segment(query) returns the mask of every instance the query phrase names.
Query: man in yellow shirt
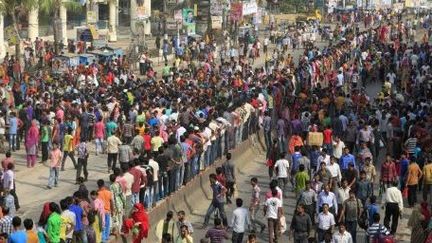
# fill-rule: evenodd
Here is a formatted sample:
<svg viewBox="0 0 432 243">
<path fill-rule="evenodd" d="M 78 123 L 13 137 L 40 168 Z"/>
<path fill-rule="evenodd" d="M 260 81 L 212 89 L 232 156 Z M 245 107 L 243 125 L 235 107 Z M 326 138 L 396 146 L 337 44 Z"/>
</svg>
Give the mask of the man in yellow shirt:
<svg viewBox="0 0 432 243">
<path fill-rule="evenodd" d="M 423 168 L 423 184 L 424 182 L 423 191 L 423 200 L 426 201 L 427 201 L 428 194 L 431 195 L 432 183 L 432 161 L 428 158 L 425 159 L 425 164 Z M 432 195 L 430 198 L 430 199 L 432 203 Z"/>
<path fill-rule="evenodd" d="M 161 147 L 163 145 L 164 141 L 162 137 L 160 136 L 160 132 L 158 132 L 160 131 L 156 132 L 156 136 L 152 137 L 151 140 L 152 151 L 155 153 L 158 152 L 160 146 Z"/>
<path fill-rule="evenodd" d="M 417 192 L 417 188 L 419 181 L 423 174 L 420 168 L 417 163 L 416 164 L 415 158 L 412 158 L 408 167 L 408 174 L 407 178 L 406 185 L 408 188 L 408 201 L 409 207 L 413 207 L 417 201 L 417 197 L 416 196 Z"/>
<path fill-rule="evenodd" d="M 64 171 L 65 162 L 68 155 L 70 157 L 73 163 L 75 169 L 77 168 L 77 164 L 75 159 L 74 156 L 74 146 L 73 141 L 72 130 L 73 129 L 69 128 L 64 138 L 64 143 L 63 147 L 64 153 L 61 166 L 61 170 Z"/>
</svg>

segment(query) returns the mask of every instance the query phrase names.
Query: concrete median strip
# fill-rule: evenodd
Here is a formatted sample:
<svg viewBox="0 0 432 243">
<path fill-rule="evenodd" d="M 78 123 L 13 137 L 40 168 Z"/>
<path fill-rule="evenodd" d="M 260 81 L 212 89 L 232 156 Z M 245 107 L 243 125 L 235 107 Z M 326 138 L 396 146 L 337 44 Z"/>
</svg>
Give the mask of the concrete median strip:
<svg viewBox="0 0 432 243">
<path fill-rule="evenodd" d="M 200 198 L 205 198 L 210 201 L 212 196 L 210 188 L 209 175 L 214 172 L 216 167 L 221 166 L 225 159 L 223 158 L 216 161 L 214 164 L 203 171 L 186 185 L 184 186 L 172 195 L 164 200 L 158 203 L 156 207 L 149 212 L 150 225 L 151 227 L 149 236 L 147 240 L 150 242 L 158 242 L 159 240 L 156 234 L 157 230 L 156 230 L 158 223 L 166 217 L 166 213 L 170 210 L 175 212 L 183 210 L 188 214 L 198 214 L 204 212 L 199 212 L 194 209 L 195 204 L 194 199 Z M 234 159 L 237 170 L 239 170 L 252 161 L 242 158 L 249 153 L 257 153 L 257 151 L 263 151 L 262 143 L 255 143 L 257 137 L 260 142 L 260 133 L 249 136 L 249 138 L 237 146 L 234 150 L 230 151 Z M 203 202 L 199 199 L 198 202 Z"/>
</svg>

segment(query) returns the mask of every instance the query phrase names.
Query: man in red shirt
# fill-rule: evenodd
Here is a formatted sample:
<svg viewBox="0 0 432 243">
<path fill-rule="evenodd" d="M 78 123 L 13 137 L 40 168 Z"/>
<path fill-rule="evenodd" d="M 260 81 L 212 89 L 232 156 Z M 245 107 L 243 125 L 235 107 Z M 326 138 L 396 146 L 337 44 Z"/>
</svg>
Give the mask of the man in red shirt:
<svg viewBox="0 0 432 243">
<path fill-rule="evenodd" d="M 134 205 L 137 203 L 139 203 L 139 195 L 142 183 L 143 184 L 145 184 L 146 179 L 143 174 L 141 170 L 136 167 L 137 163 L 134 162 L 136 161 L 131 161 L 130 164 L 129 168 L 129 172 L 133 177 L 134 178 L 131 189 L 132 195 L 131 200 L 131 204 Z"/>
<path fill-rule="evenodd" d="M 330 126 L 326 126 L 328 127 L 323 131 L 323 147 L 326 148 L 329 154 L 333 154 L 332 151 L 332 130 Z"/>
</svg>

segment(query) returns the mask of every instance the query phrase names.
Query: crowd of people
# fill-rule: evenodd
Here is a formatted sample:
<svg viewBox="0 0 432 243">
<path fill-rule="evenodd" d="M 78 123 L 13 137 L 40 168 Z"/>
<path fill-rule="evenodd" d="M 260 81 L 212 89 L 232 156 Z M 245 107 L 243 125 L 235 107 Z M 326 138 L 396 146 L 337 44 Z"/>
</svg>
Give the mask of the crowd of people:
<svg viewBox="0 0 432 243">
<path fill-rule="evenodd" d="M 363 228 L 372 242 L 393 241 L 404 206 L 404 196 L 413 212 L 407 225 L 412 228 L 411 241 L 429 242 L 431 238 L 430 212 L 432 176 L 432 126 L 429 41 L 431 16 L 422 15 L 420 27 L 390 11 L 376 12 L 386 18 L 374 24 L 367 13 L 334 27 L 331 44 L 321 49 L 310 39 L 308 44 L 289 40 L 302 36 L 307 31 L 320 33 L 319 23 L 300 28 L 293 37 L 286 29 L 279 38 L 264 38 L 261 49 L 260 36 L 252 30 L 242 38 L 238 50 L 231 39 L 220 44 L 210 40 L 183 39 L 163 40 L 162 49 L 165 56 L 171 46 L 175 55 L 172 66 L 165 57 L 165 64 L 160 74 L 144 52 L 139 60 L 140 76 L 131 69 L 134 63 L 125 56 L 119 56 L 105 62 L 95 62 L 68 68 L 62 75 L 53 75 L 49 70 L 54 56 L 53 47 L 39 38 L 24 52 L 25 68 L 21 67 L 19 58 L 7 55 L 0 67 L 2 105 L 0 109 L 0 152 L 4 153 L 2 182 L 3 190 L 0 223 L 0 238 L 9 242 L 108 242 L 111 235 L 124 242 L 141 242 L 151 234 L 147 210 L 176 191 L 219 159 L 227 159 L 209 178 L 213 196 L 202 225 L 207 231 L 202 242 L 222 242 L 229 237 L 227 229 L 232 229 L 232 242 L 243 242 L 249 227 L 248 242 L 257 242 L 257 232 L 268 230 L 268 243 L 277 242 L 283 232 L 288 231 L 296 242 L 357 242 L 357 228 Z M 20 206 L 16 192 L 14 154 L 23 145 L 29 171 L 39 160 L 49 166 L 47 190 L 62 186 L 59 181 L 62 171 L 72 169 L 65 163 L 70 159 L 76 171 L 77 191 L 58 202 L 45 203 L 38 223 L 16 216 Z M 270 183 L 264 201 L 257 177 L 251 177 L 252 195 L 248 209 L 244 207 L 243 199 L 234 197 L 236 179 L 234 159 L 229 151 L 258 131 L 262 131 Z M 178 221 L 171 210 L 161 223 L 158 237 L 161 242 L 193 242 L 193 228 L 183 211 L 177 212 Z M 97 190 L 89 192 L 86 185 L 91 173 L 87 168 L 89 157 L 105 155 L 108 177 L 97 180 Z M 295 193 L 296 209 L 290 226 L 286 225 L 287 210 L 283 205 L 291 189 Z M 368 96 L 365 87 L 372 83 L 383 83 L 382 88 L 375 99 Z M 231 217 L 225 213 L 225 203 L 237 205 Z M 378 197 L 385 209 L 383 225 L 379 211 Z M 286 53 L 300 49 L 304 51 L 296 61 L 295 55 Z M 255 59 L 262 55 L 265 59 L 261 68 Z M 266 222 L 257 216 L 262 206 Z M 214 227 L 207 229 L 215 211 Z M 419 33 L 423 34 L 419 42 L 411 42 Z M 423 191 L 421 204 L 417 199 L 418 190 Z M 268 49 L 272 41 L 276 47 L 274 53 Z M 70 42 L 67 52 L 77 52 Z M 360 29 L 358 21 L 365 21 L 366 28 Z"/>
</svg>

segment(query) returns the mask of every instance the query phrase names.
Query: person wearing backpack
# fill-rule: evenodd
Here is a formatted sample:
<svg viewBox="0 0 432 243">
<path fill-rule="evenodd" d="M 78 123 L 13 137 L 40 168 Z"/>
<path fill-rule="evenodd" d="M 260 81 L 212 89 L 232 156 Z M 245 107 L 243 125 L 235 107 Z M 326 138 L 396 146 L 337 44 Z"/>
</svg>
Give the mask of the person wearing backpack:
<svg viewBox="0 0 432 243">
<path fill-rule="evenodd" d="M 380 216 L 377 212 L 372 216 L 373 218 L 373 224 L 369 226 L 367 230 L 366 231 L 366 235 L 368 239 L 367 243 L 368 242 L 374 243 L 389 242 L 389 241 L 386 240 L 393 240 L 391 241 L 390 242 L 394 242 L 393 238 L 390 235 L 390 233 L 387 228 L 383 225 L 379 223 L 380 221 Z"/>
<path fill-rule="evenodd" d="M 338 220 L 339 223 L 345 222 L 346 227 L 347 231 L 351 234 L 353 242 L 354 243 L 356 243 L 357 227 L 357 223 L 359 219 L 363 209 L 362 201 L 361 203 L 360 199 L 356 198 L 354 190 L 350 190 L 349 193 L 349 198 L 344 201 L 342 205 L 342 209 Z"/>
</svg>

